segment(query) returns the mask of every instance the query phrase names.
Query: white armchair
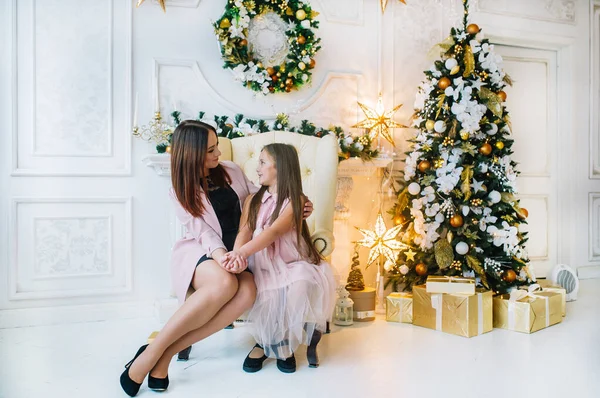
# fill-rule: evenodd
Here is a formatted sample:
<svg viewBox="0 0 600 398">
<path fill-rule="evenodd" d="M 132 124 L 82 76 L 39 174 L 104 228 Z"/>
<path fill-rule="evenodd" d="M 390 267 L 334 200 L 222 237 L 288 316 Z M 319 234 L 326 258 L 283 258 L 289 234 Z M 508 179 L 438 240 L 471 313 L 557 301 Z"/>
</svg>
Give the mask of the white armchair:
<svg viewBox="0 0 600 398">
<path fill-rule="evenodd" d="M 256 171 L 259 155 L 262 148 L 269 143 L 284 143 L 293 145 L 298 150 L 304 192 L 314 204 L 313 214 L 306 220 L 313 239 L 317 248 L 324 257 L 329 256 L 334 248 L 333 223 L 336 192 L 338 157 L 338 149 L 336 139 L 331 135 L 320 138 L 287 132 L 274 131 L 247 137 L 231 139 L 219 137 L 219 148 L 222 153 L 221 160 L 231 160 L 240 166 L 253 183 L 258 183 L 258 177 Z"/>
</svg>

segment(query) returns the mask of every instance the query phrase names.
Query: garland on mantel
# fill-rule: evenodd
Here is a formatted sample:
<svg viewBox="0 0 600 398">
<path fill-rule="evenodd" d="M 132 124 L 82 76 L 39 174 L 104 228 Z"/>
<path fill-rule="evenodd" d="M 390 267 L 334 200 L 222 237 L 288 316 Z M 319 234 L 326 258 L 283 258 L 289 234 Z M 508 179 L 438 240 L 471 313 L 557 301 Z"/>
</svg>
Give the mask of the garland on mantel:
<svg viewBox="0 0 600 398">
<path fill-rule="evenodd" d="M 379 150 L 372 148 L 372 141 L 367 132 L 359 136 L 353 136 L 347 133 L 339 126 L 331 126 L 327 128 L 319 127 L 307 120 L 302 120 L 299 125 L 295 126 L 290 125 L 288 114 L 279 113 L 274 120 L 269 122 L 262 119 L 252 119 L 246 118 L 241 114 L 236 114 L 233 118 L 215 115 L 213 121 L 205 119 L 205 112 L 200 111 L 196 119 L 207 122 L 215 127 L 218 136 L 232 139 L 264 133 L 270 131 L 287 131 L 309 136 L 322 137 L 329 134 L 335 134 L 338 144 L 338 160 L 340 161 L 354 157 L 360 158 L 365 162 L 378 156 Z M 169 151 L 172 137 L 172 132 L 168 137 L 168 142 L 159 143 L 156 147 L 158 153 L 163 153 Z M 175 111 L 170 114 L 172 115 L 175 127 L 181 122 L 179 111 Z"/>
</svg>

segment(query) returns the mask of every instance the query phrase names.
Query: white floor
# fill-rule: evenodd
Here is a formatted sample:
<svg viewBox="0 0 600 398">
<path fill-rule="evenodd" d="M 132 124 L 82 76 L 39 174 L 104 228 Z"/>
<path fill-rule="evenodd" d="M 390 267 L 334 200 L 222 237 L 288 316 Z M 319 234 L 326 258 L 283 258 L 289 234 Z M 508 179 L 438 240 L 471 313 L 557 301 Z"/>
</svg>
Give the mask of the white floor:
<svg viewBox="0 0 600 398">
<path fill-rule="evenodd" d="M 579 301 L 568 303 L 567 316 L 561 324 L 529 335 L 496 329 L 485 335 L 468 339 L 404 324 L 387 323 L 382 319 L 345 328 L 337 327 L 320 344 L 321 368 L 308 369 L 304 353 L 297 355 L 298 369 L 295 374 L 281 374 L 273 361 L 267 361 L 263 370 L 255 374 L 242 372 L 241 364 L 252 343 L 243 325 L 221 332 L 201 343 L 195 345 L 189 362 L 173 362 L 170 371 L 171 387 L 160 397 L 290 397 L 486 397 L 600 397 L 600 280 L 584 280 L 582 284 Z M 125 397 L 117 380 L 125 364 L 149 334 L 160 326 L 151 319 L 129 320 L 0 330 L 0 398 L 68 397 Z M 137 396 L 144 397 L 159 397 L 144 385 Z"/>
</svg>

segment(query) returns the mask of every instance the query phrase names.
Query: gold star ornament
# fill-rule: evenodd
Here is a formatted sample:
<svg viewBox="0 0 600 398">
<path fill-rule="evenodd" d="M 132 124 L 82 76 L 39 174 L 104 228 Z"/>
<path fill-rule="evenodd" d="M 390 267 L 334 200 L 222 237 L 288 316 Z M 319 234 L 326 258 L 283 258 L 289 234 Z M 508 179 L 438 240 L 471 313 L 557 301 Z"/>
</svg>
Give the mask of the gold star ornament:
<svg viewBox="0 0 600 398">
<path fill-rule="evenodd" d="M 165 1 L 167 0 L 157 0 L 161 7 L 164 13 L 165 12 L 166 14 L 166 8 Z M 141 6 L 144 2 L 146 0 L 137 0 L 136 7 L 137 8 Z"/>
<path fill-rule="evenodd" d="M 388 260 L 393 263 L 395 262 L 396 252 L 407 246 L 395 239 L 403 226 L 401 225 L 396 226 L 388 230 L 386 226 L 381 213 L 378 213 L 374 231 L 358 228 L 357 228 L 363 235 L 363 239 L 358 241 L 357 243 L 363 246 L 370 248 L 369 258 L 368 256 L 367 266 L 371 264 L 382 255 Z"/>
<path fill-rule="evenodd" d="M 392 120 L 394 114 L 403 104 L 398 105 L 389 111 L 385 111 L 383 105 L 381 94 L 380 93 L 375 109 L 370 108 L 359 102 L 357 103 L 367 118 L 351 127 L 358 128 L 364 128 L 368 130 L 370 138 L 373 139 L 381 135 L 384 138 L 395 147 L 395 143 L 391 134 L 391 129 L 396 128 L 406 128 L 407 126 L 398 123 Z"/>
</svg>

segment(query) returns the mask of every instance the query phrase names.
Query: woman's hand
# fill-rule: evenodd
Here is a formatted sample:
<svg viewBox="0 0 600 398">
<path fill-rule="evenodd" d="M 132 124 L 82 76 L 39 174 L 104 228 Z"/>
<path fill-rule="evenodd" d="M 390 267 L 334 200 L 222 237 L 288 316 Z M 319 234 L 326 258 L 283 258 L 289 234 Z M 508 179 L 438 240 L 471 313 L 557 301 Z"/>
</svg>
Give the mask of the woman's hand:
<svg viewBox="0 0 600 398">
<path fill-rule="evenodd" d="M 247 267 L 247 258 L 243 256 L 239 252 L 234 250 L 225 254 L 222 259 L 222 263 L 221 264 L 223 268 L 229 272 L 238 274 L 244 271 Z"/>
<path fill-rule="evenodd" d="M 313 210 L 313 204 L 308 197 L 305 196 L 306 201 L 305 202 L 304 206 L 303 219 L 307 219 L 312 214 Z"/>
</svg>

